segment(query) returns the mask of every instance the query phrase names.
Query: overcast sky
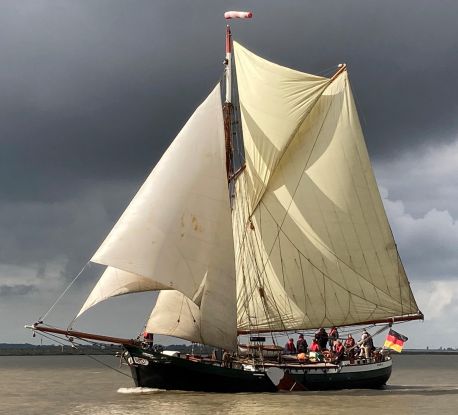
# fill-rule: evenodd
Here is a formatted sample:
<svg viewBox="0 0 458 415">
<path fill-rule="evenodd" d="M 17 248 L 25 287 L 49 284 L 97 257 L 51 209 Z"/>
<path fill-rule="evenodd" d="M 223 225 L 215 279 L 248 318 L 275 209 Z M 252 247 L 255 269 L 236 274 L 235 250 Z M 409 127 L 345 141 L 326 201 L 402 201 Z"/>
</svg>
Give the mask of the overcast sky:
<svg viewBox="0 0 458 415">
<path fill-rule="evenodd" d="M 185 121 L 222 76 L 225 22 L 222 13 L 229 9 L 253 9 L 254 20 L 233 22 L 233 37 L 258 54 L 283 65 L 317 74 L 346 61 L 374 168 L 397 243 L 413 289 L 426 320 L 402 325 L 398 330 L 410 337 L 408 347 L 458 346 L 458 70 L 458 5 L 457 1 L 402 0 L 243 1 L 225 1 L 3 0 L 0 8 L 0 343 L 33 341 L 23 325 L 34 321 L 44 313 L 89 259 Z M 133 300 L 126 297 L 108 301 L 82 318 L 78 328 L 131 337 L 141 329 L 153 300 L 148 292 Z M 94 266 L 79 280 L 49 317 L 52 323 L 67 324 L 92 287 L 99 269 Z"/>
</svg>

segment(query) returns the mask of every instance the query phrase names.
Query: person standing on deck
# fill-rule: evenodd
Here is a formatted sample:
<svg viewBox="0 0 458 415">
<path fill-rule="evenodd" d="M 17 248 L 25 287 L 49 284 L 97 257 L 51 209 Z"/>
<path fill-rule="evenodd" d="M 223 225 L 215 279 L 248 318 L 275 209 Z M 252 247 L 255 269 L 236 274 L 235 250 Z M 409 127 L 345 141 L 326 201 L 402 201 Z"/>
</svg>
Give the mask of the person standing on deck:
<svg viewBox="0 0 458 415">
<path fill-rule="evenodd" d="M 296 345 L 297 353 L 306 353 L 308 349 L 308 345 L 306 340 L 305 339 L 303 334 L 299 334 L 299 337 Z"/>
<path fill-rule="evenodd" d="M 371 354 L 371 353 L 373 345 L 372 339 L 369 333 L 368 333 L 365 328 L 362 334 L 360 342 L 361 348 L 360 357 L 370 358 Z"/>
<path fill-rule="evenodd" d="M 321 348 L 316 338 L 315 339 L 314 338 L 310 347 L 310 352 L 320 352 L 321 350 Z"/>
<path fill-rule="evenodd" d="M 329 346 L 332 351 L 334 344 L 334 342 L 339 338 L 339 334 L 337 328 L 338 327 L 333 326 L 330 330 L 328 334 L 329 342 Z"/>
<path fill-rule="evenodd" d="M 347 338 L 345 341 L 344 345 L 345 351 L 349 359 L 351 360 L 354 358 L 355 354 L 355 341 L 351 334 L 348 334 Z"/>
<path fill-rule="evenodd" d="M 340 340 L 336 340 L 334 343 L 334 361 L 337 363 L 343 360 L 344 352 L 344 346 L 343 346 L 341 341 Z"/>
<path fill-rule="evenodd" d="M 143 345 L 145 348 L 146 349 L 153 349 L 154 337 L 153 333 L 150 333 L 146 331 L 144 331 L 143 336 Z"/>
<path fill-rule="evenodd" d="M 315 334 L 315 338 L 316 338 L 318 343 L 320 346 L 321 350 L 325 350 L 327 345 L 328 339 L 328 335 L 325 330 L 324 328 L 320 328 Z"/>
<path fill-rule="evenodd" d="M 296 348 L 294 344 L 294 341 L 291 337 L 286 344 L 284 350 L 284 354 L 296 354 Z"/>
</svg>

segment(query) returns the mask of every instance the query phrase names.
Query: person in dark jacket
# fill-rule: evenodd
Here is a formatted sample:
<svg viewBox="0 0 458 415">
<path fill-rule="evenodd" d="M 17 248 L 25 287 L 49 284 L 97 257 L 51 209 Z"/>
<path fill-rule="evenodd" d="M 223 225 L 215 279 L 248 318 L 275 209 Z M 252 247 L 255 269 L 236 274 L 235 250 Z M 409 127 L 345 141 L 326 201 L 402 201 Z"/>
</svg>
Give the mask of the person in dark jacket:
<svg viewBox="0 0 458 415">
<path fill-rule="evenodd" d="M 308 345 L 306 340 L 305 339 L 303 334 L 299 334 L 299 337 L 296 345 L 297 353 L 307 353 L 308 349 Z"/>
<path fill-rule="evenodd" d="M 321 350 L 325 350 L 327 345 L 328 339 L 328 335 L 325 330 L 324 328 L 320 328 L 315 334 L 315 337 L 317 341 L 320 346 Z"/>
</svg>

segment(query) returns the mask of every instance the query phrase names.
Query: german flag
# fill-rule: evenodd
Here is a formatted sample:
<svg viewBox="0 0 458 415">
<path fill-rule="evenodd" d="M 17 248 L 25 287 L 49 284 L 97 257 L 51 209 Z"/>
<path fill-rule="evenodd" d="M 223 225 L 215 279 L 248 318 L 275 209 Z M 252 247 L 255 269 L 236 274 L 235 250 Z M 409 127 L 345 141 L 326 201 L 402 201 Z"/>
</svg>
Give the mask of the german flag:
<svg viewBox="0 0 458 415">
<path fill-rule="evenodd" d="M 404 344 L 408 339 L 406 336 L 400 334 L 395 331 L 390 329 L 384 344 L 384 348 L 387 348 L 392 349 L 400 353 L 402 349 Z"/>
</svg>

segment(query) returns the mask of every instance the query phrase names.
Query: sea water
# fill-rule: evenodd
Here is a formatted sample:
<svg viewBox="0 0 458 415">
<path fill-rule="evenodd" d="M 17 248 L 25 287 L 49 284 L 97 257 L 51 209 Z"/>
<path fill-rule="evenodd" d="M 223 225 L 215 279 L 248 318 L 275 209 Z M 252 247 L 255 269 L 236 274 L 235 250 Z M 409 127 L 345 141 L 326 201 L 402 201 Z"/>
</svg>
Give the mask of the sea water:
<svg viewBox="0 0 458 415">
<path fill-rule="evenodd" d="M 17 415 L 29 414 L 46 415 L 55 415 L 79 414 L 84 415 L 203 414 L 327 414 L 429 414 L 458 414 L 458 355 L 401 355 L 394 357 L 393 373 L 386 388 L 382 390 L 347 390 L 327 392 L 261 393 L 222 394 L 166 391 L 144 388 L 135 388 L 128 369 L 124 366 L 120 367 L 118 358 L 108 356 L 95 356 L 101 363 L 85 356 L 29 356 L 0 357 L 0 414 Z"/>
</svg>

